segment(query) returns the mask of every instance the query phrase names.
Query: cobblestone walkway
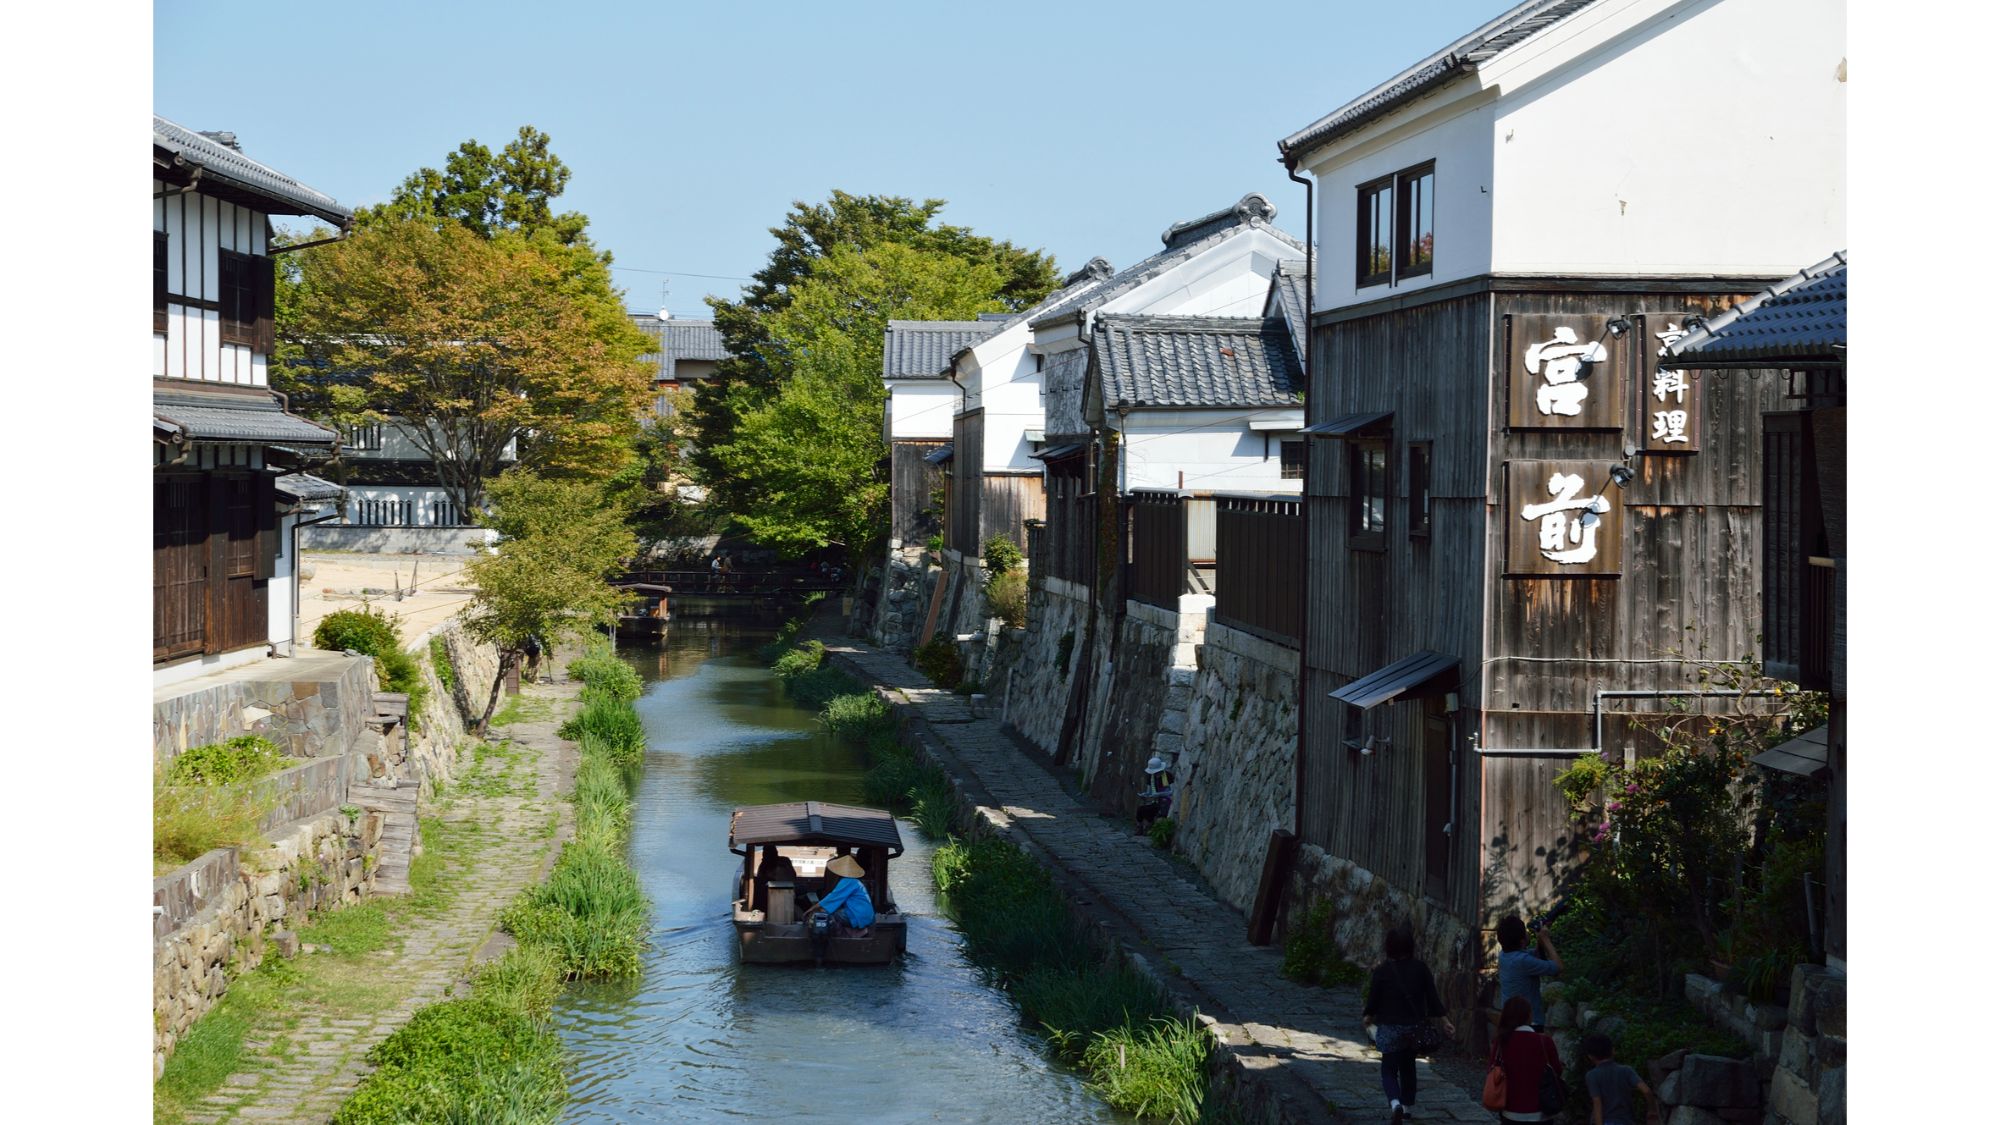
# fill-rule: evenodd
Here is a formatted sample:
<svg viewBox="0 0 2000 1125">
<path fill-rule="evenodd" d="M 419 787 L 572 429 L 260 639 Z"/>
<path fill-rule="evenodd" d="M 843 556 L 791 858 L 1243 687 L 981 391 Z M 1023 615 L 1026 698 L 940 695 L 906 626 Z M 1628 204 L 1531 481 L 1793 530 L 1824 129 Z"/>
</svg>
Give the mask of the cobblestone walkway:
<svg viewBox="0 0 2000 1125">
<path fill-rule="evenodd" d="M 400 947 L 363 957 L 381 963 L 366 1001 L 336 1010 L 306 999 L 250 1029 L 242 1067 L 185 1119 L 192 1122 L 259 1121 L 326 1123 L 370 1068 L 362 1056 L 425 1005 L 447 998 L 494 935 L 498 914 L 524 886 L 541 877 L 567 831 L 570 807 L 556 796 L 569 786 L 575 765 L 555 732 L 577 688 L 572 685 L 524 687 L 525 698 L 547 701 L 550 718 L 523 720 L 495 731 L 512 743 L 482 765 L 462 761 L 459 780 L 447 788 L 446 797 L 421 815 L 448 825 L 479 826 L 463 858 L 454 857 L 447 878 L 455 890 L 447 907 L 434 917 L 406 916 L 400 927 Z M 500 769 L 510 749 L 520 756 Z M 353 1007 L 371 1009 L 356 1019 Z"/>
<path fill-rule="evenodd" d="M 1218 1039 L 1234 1057 L 1238 1077 L 1263 1087 L 1259 1104 L 1273 1103 L 1287 1122 L 1374 1122 L 1388 1117 L 1375 1053 L 1361 1026 L 1358 988 L 1319 989 L 1280 977 L 1281 951 L 1248 944 L 1246 917 L 1208 893 L 1191 871 L 1169 859 L 1145 839 L 1073 797 L 1035 754 L 1003 732 L 998 721 L 974 718 L 965 698 L 936 688 L 902 660 L 849 638 L 825 638 L 828 654 L 888 690 L 944 767 L 994 828 L 1038 853 L 1073 897 L 1104 914 L 1115 937 L 1209 1019 Z M 1445 1080 L 1428 1062 L 1419 1061 L 1419 1121 L 1492 1122 L 1475 1096 Z"/>
</svg>

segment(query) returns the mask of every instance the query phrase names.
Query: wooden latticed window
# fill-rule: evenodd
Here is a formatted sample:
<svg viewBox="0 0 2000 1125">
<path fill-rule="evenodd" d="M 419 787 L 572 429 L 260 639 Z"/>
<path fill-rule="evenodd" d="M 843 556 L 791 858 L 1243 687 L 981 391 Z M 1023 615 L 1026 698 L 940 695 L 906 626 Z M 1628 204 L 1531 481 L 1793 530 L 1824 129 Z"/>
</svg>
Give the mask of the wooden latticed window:
<svg viewBox="0 0 2000 1125">
<path fill-rule="evenodd" d="M 219 298 L 222 343 L 248 346 L 257 351 L 267 353 L 271 350 L 274 290 L 273 264 L 270 258 L 226 251 L 219 251 Z"/>
<path fill-rule="evenodd" d="M 169 246 L 169 237 L 166 233 L 155 231 L 154 235 L 153 252 L 153 332 L 162 333 L 167 331 L 168 262 Z"/>
<path fill-rule="evenodd" d="M 1303 479 L 1305 475 L 1305 460 L 1306 452 L 1305 439 L 1285 439 L 1280 442 L 1280 471 L 1281 479 Z"/>
</svg>

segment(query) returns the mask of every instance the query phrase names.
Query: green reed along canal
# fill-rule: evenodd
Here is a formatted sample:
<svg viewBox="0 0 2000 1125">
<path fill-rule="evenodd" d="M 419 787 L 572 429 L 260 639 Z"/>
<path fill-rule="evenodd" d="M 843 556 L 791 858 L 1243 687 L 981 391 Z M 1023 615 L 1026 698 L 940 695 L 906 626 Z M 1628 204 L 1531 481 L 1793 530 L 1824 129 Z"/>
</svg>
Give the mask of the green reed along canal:
<svg viewBox="0 0 2000 1125">
<path fill-rule="evenodd" d="M 908 951 L 901 963 L 878 967 L 740 966 L 728 906 L 739 859 L 726 849 L 728 816 L 738 806 L 811 799 L 861 804 L 862 753 L 821 730 L 814 715 L 791 702 L 752 651 L 772 636 L 780 618 L 769 608 L 689 599 L 658 644 L 621 648 L 649 683 L 637 706 L 650 740 L 645 771 L 635 796 L 631 859 L 654 906 L 652 944 L 638 979 L 571 985 L 556 1007 L 555 1024 L 578 1060 L 566 1122 L 711 1121 L 734 1116 L 764 1120 L 902 1122 L 1110 1122 L 1123 1120 L 1052 1059 L 1005 995 L 966 960 L 960 935 L 938 909 L 930 873 L 931 845 L 906 821 L 901 828 L 906 852 L 891 868 L 894 897 L 909 920 Z"/>
</svg>

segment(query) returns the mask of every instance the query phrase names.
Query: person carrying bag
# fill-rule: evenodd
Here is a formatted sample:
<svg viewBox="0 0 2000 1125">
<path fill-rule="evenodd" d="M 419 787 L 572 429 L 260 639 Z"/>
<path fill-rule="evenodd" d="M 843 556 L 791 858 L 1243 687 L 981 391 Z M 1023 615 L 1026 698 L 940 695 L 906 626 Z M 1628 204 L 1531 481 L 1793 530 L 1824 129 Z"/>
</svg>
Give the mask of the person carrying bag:
<svg viewBox="0 0 2000 1125">
<path fill-rule="evenodd" d="M 1545 1122 L 1553 1120 L 1567 1098 L 1561 1079 L 1563 1065 L 1553 1037 L 1535 1031 L 1531 1025 L 1532 1009 L 1526 997 L 1516 996 L 1507 1001 L 1501 1013 L 1500 1028 L 1490 1061 L 1491 1067 L 1481 1101 L 1487 1108 L 1498 1110 L 1501 1122 Z"/>
<path fill-rule="evenodd" d="M 1381 1054 L 1381 1080 L 1389 1104 L 1391 1125 L 1400 1125 L 1416 1102 L 1416 1058 L 1437 1051 L 1454 1032 L 1428 966 L 1414 957 L 1414 939 L 1408 930 L 1399 928 L 1386 934 L 1384 946 L 1386 960 L 1372 971 L 1364 1003 L 1363 1022 L 1374 1026 L 1376 1045 Z M 1432 1022 L 1434 1018 L 1442 1022 L 1442 1029 Z"/>
</svg>

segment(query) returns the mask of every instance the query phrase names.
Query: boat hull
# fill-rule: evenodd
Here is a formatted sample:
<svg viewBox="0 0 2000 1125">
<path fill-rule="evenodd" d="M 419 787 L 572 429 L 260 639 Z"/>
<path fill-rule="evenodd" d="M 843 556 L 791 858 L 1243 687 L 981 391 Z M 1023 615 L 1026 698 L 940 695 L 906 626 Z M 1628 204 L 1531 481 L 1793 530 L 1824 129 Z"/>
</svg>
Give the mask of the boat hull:
<svg viewBox="0 0 2000 1125">
<path fill-rule="evenodd" d="M 800 963 L 865 964 L 888 964 L 903 953 L 906 943 L 906 925 L 900 915 L 880 914 L 867 936 L 829 936 L 823 949 L 816 948 L 806 924 L 799 922 L 775 924 L 741 918 L 735 920 L 740 958 L 743 963 L 760 964 Z"/>
</svg>

